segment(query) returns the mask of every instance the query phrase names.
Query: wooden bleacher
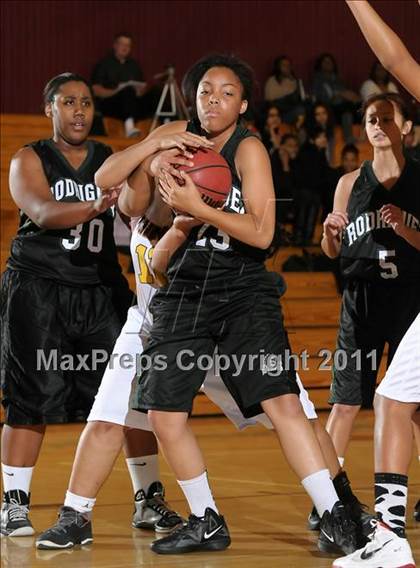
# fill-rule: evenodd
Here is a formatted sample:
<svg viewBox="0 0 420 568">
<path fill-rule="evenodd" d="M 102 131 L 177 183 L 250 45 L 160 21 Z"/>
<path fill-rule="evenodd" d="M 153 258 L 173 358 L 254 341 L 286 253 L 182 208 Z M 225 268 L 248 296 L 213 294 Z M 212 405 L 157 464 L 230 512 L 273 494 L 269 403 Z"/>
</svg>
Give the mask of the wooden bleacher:
<svg viewBox="0 0 420 568">
<path fill-rule="evenodd" d="M 331 372 L 319 368 L 323 360 L 320 356 L 320 349 L 334 349 L 339 315 L 340 297 L 337 291 L 333 275 L 328 272 L 288 272 L 283 274 L 288 287 L 282 303 L 285 320 L 294 353 L 307 351 L 309 355 L 308 369 L 300 370 L 300 375 L 310 393 L 311 398 L 319 409 L 327 408 L 328 391 L 331 377 Z M 10 196 L 8 186 L 8 173 L 10 161 L 15 152 L 25 144 L 51 135 L 50 121 L 46 117 L 39 115 L 10 115 L 1 115 L 1 251 L 1 270 L 4 270 L 9 251 L 10 243 L 16 231 L 18 220 L 17 209 Z M 281 266 L 289 255 L 301 253 L 301 249 L 288 248 L 279 250 L 274 257 L 267 262 L 268 270 L 281 271 Z M 111 146 L 114 151 L 118 151 L 139 140 L 115 135 L 95 138 Z M 211 415 L 219 413 L 219 409 L 203 395 L 198 395 L 194 410 L 196 415 Z M 109 132 L 115 134 L 121 133 L 111 119 L 106 125 Z M 148 134 L 150 123 L 146 122 L 136 125 L 144 135 Z M 120 255 L 120 261 L 126 273 L 129 262 L 128 256 Z M 364 145 L 361 149 L 361 159 L 366 159 L 370 157 L 368 146 Z M 336 156 L 341 150 L 340 135 L 337 134 Z M 134 275 L 127 274 L 131 287 L 135 288 Z"/>
</svg>

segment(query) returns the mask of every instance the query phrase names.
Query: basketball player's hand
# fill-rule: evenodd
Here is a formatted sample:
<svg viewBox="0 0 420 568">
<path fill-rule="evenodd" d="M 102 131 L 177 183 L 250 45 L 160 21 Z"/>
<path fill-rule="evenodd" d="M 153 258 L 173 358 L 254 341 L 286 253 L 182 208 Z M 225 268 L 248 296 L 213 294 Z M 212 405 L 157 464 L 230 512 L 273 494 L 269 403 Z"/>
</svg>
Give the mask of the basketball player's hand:
<svg viewBox="0 0 420 568">
<path fill-rule="evenodd" d="M 190 231 L 195 227 L 203 224 L 202 221 L 186 215 L 179 214 L 174 217 L 173 225 L 178 229 L 182 231 L 185 235 L 189 235 Z"/>
<path fill-rule="evenodd" d="M 114 186 L 106 190 L 101 190 L 98 198 L 94 202 L 93 207 L 97 214 L 102 213 L 111 207 L 116 204 L 117 201 L 123 187 L 123 183 L 118 186 Z"/>
<path fill-rule="evenodd" d="M 162 170 L 159 175 L 159 188 L 163 201 L 173 209 L 186 213 L 194 217 L 199 217 L 199 212 L 206 206 L 202 200 L 201 195 L 195 185 L 190 176 L 184 172 L 180 172 L 184 183 L 182 186 L 169 172 Z"/>
<path fill-rule="evenodd" d="M 192 158 L 194 154 L 188 152 L 188 148 L 198 148 L 202 147 L 207 148 L 213 148 L 214 143 L 202 136 L 197 135 L 190 132 L 182 132 L 180 133 L 174 134 L 165 137 L 161 139 L 159 144 L 160 150 L 166 150 L 172 148 L 177 148 L 187 155 L 187 157 Z"/>
<path fill-rule="evenodd" d="M 328 239 L 337 238 L 349 222 L 348 219 L 347 213 L 339 211 L 334 211 L 328 214 L 323 224 L 324 236 Z"/>
<path fill-rule="evenodd" d="M 390 204 L 385 204 L 380 210 L 381 219 L 392 227 L 396 234 L 399 235 L 404 226 L 404 220 L 402 210 L 398 207 L 394 205 Z"/>
<path fill-rule="evenodd" d="M 172 149 L 163 151 L 156 154 L 150 163 L 150 172 L 154 177 L 158 177 L 161 170 L 168 171 L 173 176 L 181 180 L 180 172 L 177 170 L 177 166 L 184 165 L 192 168 L 193 163 L 190 159 L 192 153 L 180 151 L 177 147 Z"/>
</svg>

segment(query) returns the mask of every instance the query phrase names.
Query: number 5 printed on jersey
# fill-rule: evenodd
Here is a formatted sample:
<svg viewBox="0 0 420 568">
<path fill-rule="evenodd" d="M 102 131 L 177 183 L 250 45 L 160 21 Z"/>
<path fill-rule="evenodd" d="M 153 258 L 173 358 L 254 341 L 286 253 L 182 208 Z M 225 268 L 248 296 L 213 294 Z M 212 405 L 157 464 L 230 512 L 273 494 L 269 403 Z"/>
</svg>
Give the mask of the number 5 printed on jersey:
<svg viewBox="0 0 420 568">
<path fill-rule="evenodd" d="M 385 279 L 393 279 L 398 277 L 398 271 L 397 267 L 395 263 L 389 261 L 388 259 L 396 256 L 395 250 L 380 250 L 379 253 L 379 263 L 382 270 L 380 272 L 381 277 Z"/>
</svg>

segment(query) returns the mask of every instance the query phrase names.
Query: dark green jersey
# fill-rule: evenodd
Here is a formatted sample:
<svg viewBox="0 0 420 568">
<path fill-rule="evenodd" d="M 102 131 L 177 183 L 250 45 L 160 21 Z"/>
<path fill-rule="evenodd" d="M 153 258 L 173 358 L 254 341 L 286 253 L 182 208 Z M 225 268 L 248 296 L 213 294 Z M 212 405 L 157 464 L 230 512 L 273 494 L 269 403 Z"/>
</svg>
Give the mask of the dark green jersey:
<svg viewBox="0 0 420 568">
<path fill-rule="evenodd" d="M 344 277 L 351 279 L 355 278 L 386 283 L 420 282 L 420 253 L 381 219 L 380 210 L 383 205 L 392 204 L 400 208 L 403 212 L 405 226 L 420 231 L 420 164 L 408 159 L 402 173 L 392 188 L 388 190 L 377 180 L 370 161 L 364 162 L 352 190 L 347 209 L 349 223 L 344 231 L 340 256 L 342 270 Z"/>
<path fill-rule="evenodd" d="M 120 277 L 121 271 L 118 263 L 113 233 L 115 210 L 111 208 L 89 221 L 70 228 L 55 230 L 41 228 L 21 210 L 17 235 L 12 242 L 8 266 L 13 269 L 20 270 L 75 286 L 99 284 L 111 285 Z M 92 201 L 97 199 L 100 191 L 93 181 L 95 173 L 112 151 L 108 146 L 92 140 L 87 141 L 88 152 L 86 158 L 76 171 L 51 140 L 40 140 L 29 145 L 39 157 L 54 198 L 60 202 Z"/>
<path fill-rule="evenodd" d="M 231 237 L 221 230 L 207 224 L 192 230 L 186 242 L 173 256 L 168 271 L 169 280 L 179 282 L 201 282 L 206 281 L 208 285 L 228 279 L 230 281 L 239 277 L 251 276 L 265 271 L 264 262 L 266 255 L 266 251 L 245 244 Z M 232 187 L 223 210 L 235 214 L 244 214 L 245 210 L 242 196 L 242 185 L 235 167 L 235 154 L 241 141 L 252 135 L 249 130 L 239 124 L 220 152 L 227 162 L 230 168 L 232 176 Z M 189 121 L 187 130 L 197 134 L 202 134 L 199 125 Z"/>
</svg>

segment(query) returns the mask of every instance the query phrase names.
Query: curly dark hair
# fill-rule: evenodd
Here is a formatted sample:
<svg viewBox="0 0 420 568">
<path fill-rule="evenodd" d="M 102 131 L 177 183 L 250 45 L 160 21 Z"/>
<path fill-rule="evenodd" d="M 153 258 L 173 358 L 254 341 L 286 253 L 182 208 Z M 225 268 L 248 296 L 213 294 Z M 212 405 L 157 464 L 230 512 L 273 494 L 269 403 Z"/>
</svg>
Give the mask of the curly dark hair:
<svg viewBox="0 0 420 568">
<path fill-rule="evenodd" d="M 251 106 L 252 97 L 255 84 L 254 73 L 251 67 L 245 62 L 240 59 L 236 56 L 231 54 L 226 54 L 216 53 L 205 56 L 194 64 L 187 72 L 182 82 L 182 90 L 188 104 L 190 104 L 196 113 L 195 101 L 197 89 L 200 82 L 205 73 L 210 69 L 214 67 L 224 67 L 230 69 L 238 78 L 242 86 L 242 100 L 248 101 L 248 105 Z"/>
</svg>

